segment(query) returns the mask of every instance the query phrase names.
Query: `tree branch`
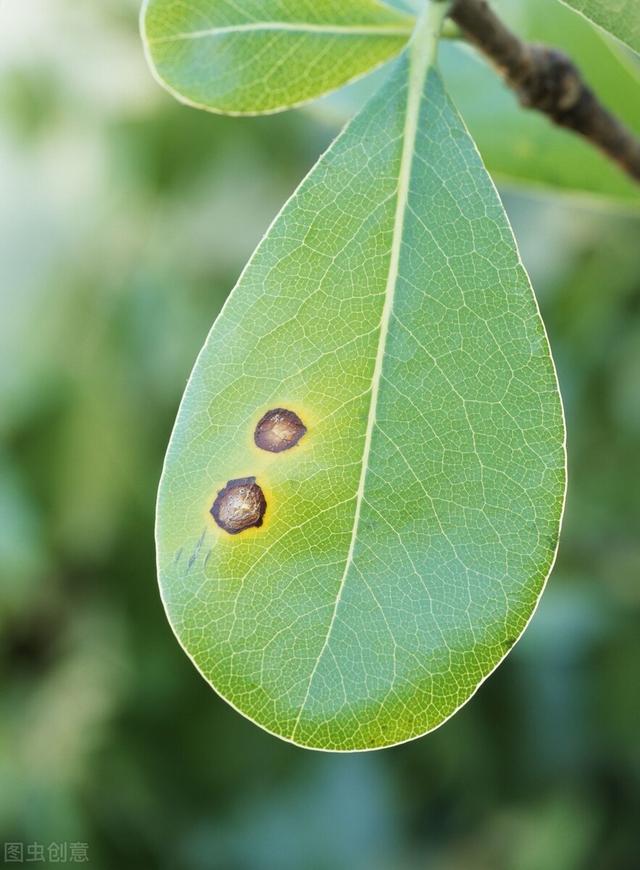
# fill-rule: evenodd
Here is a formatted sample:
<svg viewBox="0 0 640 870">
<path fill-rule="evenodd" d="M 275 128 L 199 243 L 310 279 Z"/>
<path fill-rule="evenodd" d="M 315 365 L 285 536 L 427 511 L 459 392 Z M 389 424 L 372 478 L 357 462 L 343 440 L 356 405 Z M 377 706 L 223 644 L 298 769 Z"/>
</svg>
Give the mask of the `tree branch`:
<svg viewBox="0 0 640 870">
<path fill-rule="evenodd" d="M 466 37 L 490 60 L 517 95 L 522 106 L 542 112 L 558 125 L 576 132 L 598 148 L 636 181 L 640 183 L 640 139 L 602 105 L 573 62 L 563 53 L 553 48 L 542 45 L 524 43 L 499 19 L 489 6 L 487 0 L 453 0 L 449 16 L 461 29 Z"/>
</svg>

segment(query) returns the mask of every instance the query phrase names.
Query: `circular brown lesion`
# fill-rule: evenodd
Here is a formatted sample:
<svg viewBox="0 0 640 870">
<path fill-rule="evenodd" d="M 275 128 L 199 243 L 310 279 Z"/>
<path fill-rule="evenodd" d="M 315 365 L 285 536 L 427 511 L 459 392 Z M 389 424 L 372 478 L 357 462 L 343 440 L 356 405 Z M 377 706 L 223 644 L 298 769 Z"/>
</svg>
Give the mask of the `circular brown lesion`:
<svg viewBox="0 0 640 870">
<path fill-rule="evenodd" d="M 261 526 L 267 505 L 264 494 L 255 477 L 248 477 L 240 479 L 230 480 L 223 489 L 219 491 L 210 512 L 218 526 L 230 534 L 235 535 L 249 528 Z"/>
<path fill-rule="evenodd" d="M 276 408 L 269 411 L 261 418 L 256 427 L 254 435 L 255 444 L 260 448 L 270 452 L 278 453 L 295 447 L 308 430 L 295 412 L 282 408 Z"/>
</svg>

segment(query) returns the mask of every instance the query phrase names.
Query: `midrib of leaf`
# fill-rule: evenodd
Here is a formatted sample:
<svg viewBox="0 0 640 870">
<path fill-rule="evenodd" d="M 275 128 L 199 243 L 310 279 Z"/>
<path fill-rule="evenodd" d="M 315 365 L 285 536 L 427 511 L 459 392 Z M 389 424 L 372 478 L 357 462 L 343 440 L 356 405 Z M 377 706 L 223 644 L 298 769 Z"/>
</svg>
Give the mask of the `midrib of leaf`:
<svg viewBox="0 0 640 870">
<path fill-rule="evenodd" d="M 179 33 L 147 40 L 153 44 L 157 44 L 251 32 L 270 32 L 277 31 L 342 36 L 408 36 L 413 28 L 409 25 L 404 26 L 376 25 L 315 25 L 310 23 L 278 22 L 251 22 L 249 23 L 210 28 L 196 31 Z"/>
<path fill-rule="evenodd" d="M 289 739 L 294 739 L 310 694 L 315 675 L 326 650 L 332 633 L 348 574 L 352 564 L 358 535 L 373 435 L 377 417 L 378 397 L 390 321 L 392 316 L 399 271 L 400 259 L 415 149 L 422 96 L 427 74 L 435 59 L 441 27 L 448 5 L 438 0 L 427 0 L 427 4 L 418 22 L 409 47 L 409 67 L 406 110 L 398 182 L 396 207 L 384 304 L 382 310 L 376 356 L 372 377 L 372 384 L 360 475 L 349 548 L 330 621 L 323 644 L 310 674 L 306 692 Z"/>
</svg>

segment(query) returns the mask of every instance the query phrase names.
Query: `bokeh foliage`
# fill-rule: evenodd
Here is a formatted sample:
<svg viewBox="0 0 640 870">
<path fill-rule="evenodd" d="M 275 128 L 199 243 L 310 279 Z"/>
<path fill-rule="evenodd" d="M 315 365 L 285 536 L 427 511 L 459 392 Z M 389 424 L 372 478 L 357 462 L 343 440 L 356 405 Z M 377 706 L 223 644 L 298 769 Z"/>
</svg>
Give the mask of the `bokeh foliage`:
<svg viewBox="0 0 640 870">
<path fill-rule="evenodd" d="M 179 106 L 157 89 L 147 74 L 138 41 L 135 3 L 125 0 L 38 2 L 0 5 L 0 306 L 0 616 L 2 691 L 0 699 L 0 841 L 86 840 L 95 867 L 278 868 L 415 870 L 628 868 L 636 865 L 640 782 L 638 668 L 640 664 L 640 490 L 640 256 L 637 218 L 570 199 L 504 194 L 547 323 L 567 409 L 570 456 L 569 498 L 560 557 L 539 611 L 521 644 L 469 705 L 446 726 L 423 740 L 381 753 L 345 757 L 308 754 L 264 734 L 227 707 L 202 681 L 172 638 L 157 594 L 153 548 L 153 505 L 162 457 L 183 384 L 213 318 L 270 219 L 336 130 L 307 113 L 243 120 L 207 116 Z"/>
</svg>

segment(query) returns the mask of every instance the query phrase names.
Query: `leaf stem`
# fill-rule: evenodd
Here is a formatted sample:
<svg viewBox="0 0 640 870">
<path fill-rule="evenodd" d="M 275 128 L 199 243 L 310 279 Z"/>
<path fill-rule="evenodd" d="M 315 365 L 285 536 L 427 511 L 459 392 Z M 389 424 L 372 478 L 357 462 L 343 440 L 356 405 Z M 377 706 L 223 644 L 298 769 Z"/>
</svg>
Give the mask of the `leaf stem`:
<svg viewBox="0 0 640 870">
<path fill-rule="evenodd" d="M 410 93 L 417 93 L 419 99 L 428 69 L 435 61 L 438 43 L 440 38 L 444 21 L 450 6 L 449 0 L 427 0 L 418 17 L 410 45 Z"/>
</svg>

